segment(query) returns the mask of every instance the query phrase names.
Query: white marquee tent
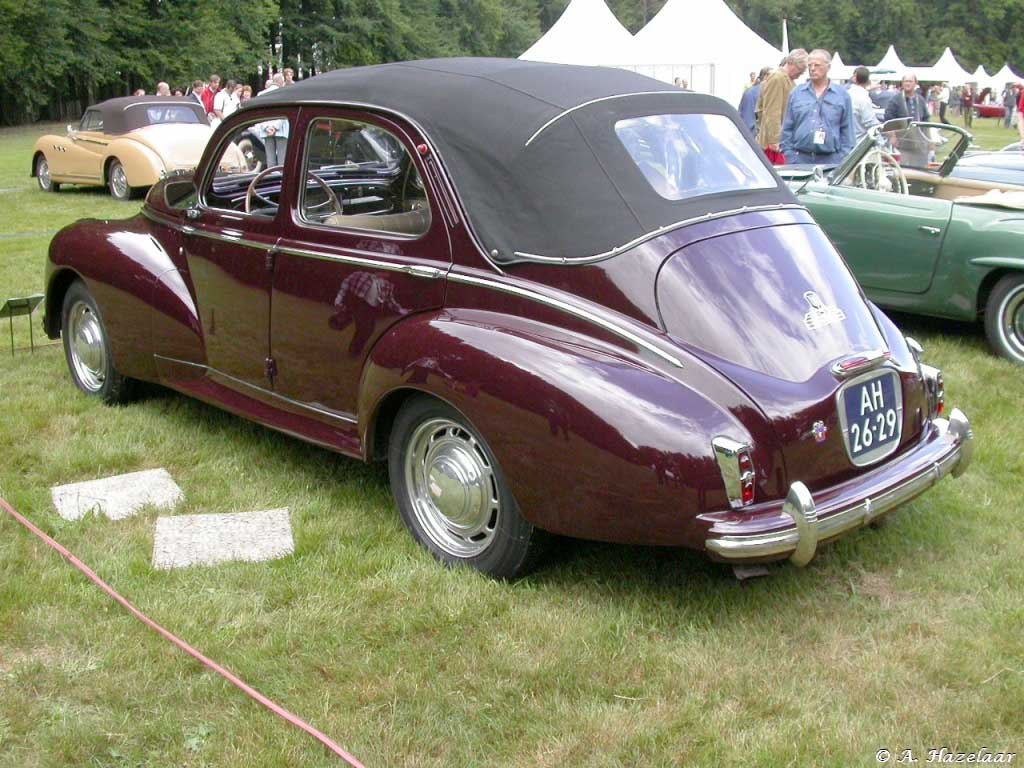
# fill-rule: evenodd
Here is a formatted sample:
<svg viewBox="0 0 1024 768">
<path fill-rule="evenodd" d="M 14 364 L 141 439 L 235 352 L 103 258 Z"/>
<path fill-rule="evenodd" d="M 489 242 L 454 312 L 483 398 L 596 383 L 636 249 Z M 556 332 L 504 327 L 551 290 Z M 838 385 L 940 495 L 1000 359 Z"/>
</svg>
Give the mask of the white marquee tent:
<svg viewBox="0 0 1024 768">
<path fill-rule="evenodd" d="M 893 45 L 890 45 L 886 53 L 874 69 L 881 70 L 891 70 L 891 74 L 880 74 L 875 78 L 882 80 L 900 80 L 908 68 L 902 61 L 898 55 Z"/>
<path fill-rule="evenodd" d="M 1008 83 L 1015 83 L 1020 84 L 1024 83 L 1024 78 L 1022 78 L 1014 72 L 1006 62 L 997 74 L 993 75 L 991 79 L 995 82 L 1000 90 Z"/>
<path fill-rule="evenodd" d="M 949 47 L 946 47 L 938 60 L 929 70 L 928 75 L 922 79 L 948 83 L 951 86 L 959 86 L 971 81 L 972 75 L 961 66 Z"/>
<path fill-rule="evenodd" d="M 983 65 L 979 65 L 971 77 L 971 82 L 976 83 L 979 91 L 988 88 L 994 88 L 996 87 L 991 76 L 986 71 Z"/>
<path fill-rule="evenodd" d="M 734 106 L 738 103 L 751 72 L 756 72 L 765 66 L 777 67 L 782 57 L 782 52 L 759 36 L 729 9 L 723 0 L 669 0 L 659 12 L 635 37 L 638 65 L 635 70 L 669 82 L 677 75 L 687 79 L 691 88 L 719 96 Z M 687 77 L 687 69 L 693 76 Z"/>
<path fill-rule="evenodd" d="M 556 23 L 533 45 L 518 58 L 527 60 L 569 64 L 614 66 L 635 64 L 637 59 L 634 38 L 617 19 L 603 0 L 571 0 Z"/>
<path fill-rule="evenodd" d="M 855 66 L 846 66 L 842 60 L 840 53 L 837 50 L 833 55 L 831 65 L 829 71 L 829 78 L 836 81 L 841 80 L 852 80 Z"/>
</svg>

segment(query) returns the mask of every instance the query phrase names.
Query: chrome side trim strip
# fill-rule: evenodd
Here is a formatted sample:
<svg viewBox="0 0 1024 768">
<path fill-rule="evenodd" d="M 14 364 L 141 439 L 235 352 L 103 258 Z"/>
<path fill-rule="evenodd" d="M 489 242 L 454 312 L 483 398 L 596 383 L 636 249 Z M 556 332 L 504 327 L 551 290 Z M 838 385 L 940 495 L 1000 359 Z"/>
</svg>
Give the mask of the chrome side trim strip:
<svg viewBox="0 0 1024 768">
<path fill-rule="evenodd" d="M 426 279 L 436 279 L 444 277 L 446 270 L 425 265 L 392 263 L 363 257 L 327 253 L 291 247 L 281 247 L 274 244 L 257 242 L 245 238 L 240 234 L 224 234 L 209 232 L 173 221 L 144 209 L 142 214 L 154 221 L 187 234 L 254 248 L 325 261 L 344 263 L 384 271 L 399 272 Z"/>
<path fill-rule="evenodd" d="M 491 279 L 476 277 L 452 271 L 448 273 L 449 281 L 496 290 L 545 305 L 567 314 L 575 316 L 600 327 L 656 355 L 677 368 L 684 368 L 683 364 L 678 358 L 637 334 L 599 315 L 544 294 Z"/>
<path fill-rule="evenodd" d="M 705 540 L 706 549 L 728 560 L 782 556 L 788 553 L 795 564 L 801 565 L 810 560 L 800 562 L 809 550 L 812 557 L 818 543 L 835 537 L 866 524 L 923 493 L 948 474 L 957 477 L 970 465 L 973 437 L 967 417 L 958 409 L 953 409 L 949 421 L 937 418 L 933 423 L 942 433 L 940 439 L 951 436 L 954 446 L 954 450 L 904 482 L 873 497 L 868 497 L 824 518 L 818 518 L 816 512 L 813 526 L 802 526 L 799 516 L 810 522 L 808 510 L 814 511 L 813 497 L 793 500 L 794 489 L 798 486 L 806 490 L 802 483 L 794 482 L 782 511 L 793 520 L 793 526 L 783 530 L 749 536 L 728 534 Z M 807 540 L 813 536 L 813 547 Z"/>
<path fill-rule="evenodd" d="M 358 424 L 358 419 L 297 401 L 222 372 L 209 366 L 181 360 L 157 354 L 154 354 L 154 358 L 174 364 L 198 369 L 213 377 L 224 379 L 241 388 L 251 390 L 265 397 L 283 402 L 302 410 L 314 412 L 345 423 Z"/>
<path fill-rule="evenodd" d="M 574 257 L 554 257 L 515 251 L 514 256 L 527 260 L 546 263 L 563 264 L 587 264 L 611 258 L 666 233 L 695 224 L 733 216 L 737 214 L 782 210 L 807 210 L 805 206 L 791 203 L 782 203 L 756 206 L 745 206 L 738 209 L 709 213 L 664 226 L 642 235 L 629 242 L 605 252 L 593 255 Z"/>
<path fill-rule="evenodd" d="M 570 108 L 566 109 L 551 119 L 539 128 L 525 143 L 523 147 L 528 147 L 540 134 L 554 123 L 566 116 L 576 111 L 597 103 L 618 99 L 636 96 L 651 95 L 683 95 L 685 92 L 681 90 L 677 93 L 670 90 L 659 91 L 639 92 L 624 94 L 619 94 L 593 99 Z"/>
</svg>

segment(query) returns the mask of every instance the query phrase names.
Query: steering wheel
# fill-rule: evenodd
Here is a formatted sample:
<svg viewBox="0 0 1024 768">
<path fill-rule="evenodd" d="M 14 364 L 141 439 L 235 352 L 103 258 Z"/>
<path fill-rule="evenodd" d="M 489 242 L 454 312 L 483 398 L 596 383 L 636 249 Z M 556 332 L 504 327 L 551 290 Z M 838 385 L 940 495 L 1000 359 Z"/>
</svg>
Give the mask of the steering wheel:
<svg viewBox="0 0 1024 768">
<path fill-rule="evenodd" d="M 254 199 L 268 206 L 276 208 L 277 204 L 258 193 L 257 188 L 262 179 L 272 173 L 283 171 L 284 165 L 271 166 L 256 174 L 250 182 L 246 191 L 244 209 L 246 213 L 251 213 Z M 325 190 L 329 202 L 337 214 L 342 215 L 343 211 L 342 203 L 324 179 L 312 171 L 306 171 L 307 175 L 311 178 Z"/>
<path fill-rule="evenodd" d="M 904 172 L 893 155 L 886 151 L 877 147 L 868 151 L 859 163 L 854 172 L 856 184 L 862 188 L 880 191 L 893 191 L 889 182 L 889 178 L 895 178 L 897 185 L 896 191 L 902 195 L 907 195 L 909 191 L 908 183 Z"/>
</svg>

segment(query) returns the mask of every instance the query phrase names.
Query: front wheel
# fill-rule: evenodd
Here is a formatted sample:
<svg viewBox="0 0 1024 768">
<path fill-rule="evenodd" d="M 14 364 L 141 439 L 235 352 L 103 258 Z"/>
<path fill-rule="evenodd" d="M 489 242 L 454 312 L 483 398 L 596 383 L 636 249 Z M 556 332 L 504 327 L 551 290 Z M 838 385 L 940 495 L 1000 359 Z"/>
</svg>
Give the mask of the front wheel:
<svg viewBox="0 0 1024 768">
<path fill-rule="evenodd" d="M 114 367 L 110 345 L 103 321 L 94 299 L 81 281 L 72 284 L 65 296 L 62 309 L 62 341 L 69 370 L 76 386 L 88 395 L 96 396 L 108 404 L 120 404 L 130 399 L 133 381 L 121 375 Z"/>
<path fill-rule="evenodd" d="M 388 454 L 392 491 L 404 523 L 418 541 L 445 565 L 468 565 L 494 578 L 509 579 L 523 575 L 535 566 L 540 555 L 544 536 L 522 517 L 498 462 L 484 440 L 460 413 L 443 402 L 424 396 L 418 396 L 406 402 L 398 413 L 392 430 Z"/>
<path fill-rule="evenodd" d="M 136 190 L 129 185 L 126 172 L 120 161 L 115 159 L 111 163 L 108 172 L 108 187 L 111 195 L 116 199 L 124 201 L 132 198 L 135 191 Z"/>
<path fill-rule="evenodd" d="M 1012 274 L 1004 277 L 996 284 L 986 304 L 985 328 L 990 345 L 996 353 L 1018 364 L 1024 364 L 1024 275 Z"/>
<path fill-rule="evenodd" d="M 44 155 L 39 155 L 36 161 L 35 173 L 39 187 L 43 192 L 57 192 L 60 188 L 60 184 L 53 181 L 47 159 Z"/>
</svg>

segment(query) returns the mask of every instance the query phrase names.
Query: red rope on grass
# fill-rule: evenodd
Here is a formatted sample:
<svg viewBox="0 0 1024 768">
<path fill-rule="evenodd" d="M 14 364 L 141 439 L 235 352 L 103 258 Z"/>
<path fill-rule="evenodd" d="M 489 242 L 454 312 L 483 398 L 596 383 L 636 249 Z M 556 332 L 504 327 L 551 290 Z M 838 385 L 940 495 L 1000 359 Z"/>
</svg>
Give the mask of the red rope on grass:
<svg viewBox="0 0 1024 768">
<path fill-rule="evenodd" d="M 112 599 L 118 603 L 136 618 L 205 666 L 219 674 L 256 701 L 284 720 L 313 737 L 325 747 L 354 768 L 366 768 L 361 763 L 323 733 L 264 696 L 236 676 L 189 645 L 149 618 L 118 593 L 69 551 L 13 509 L 4 499 L 0 498 L 0 506 L 18 522 L 56 551 L 72 565 L 84 574 Z"/>
</svg>

